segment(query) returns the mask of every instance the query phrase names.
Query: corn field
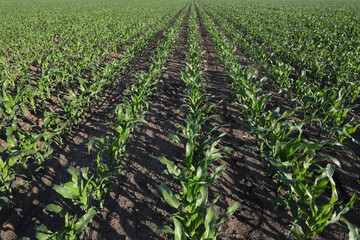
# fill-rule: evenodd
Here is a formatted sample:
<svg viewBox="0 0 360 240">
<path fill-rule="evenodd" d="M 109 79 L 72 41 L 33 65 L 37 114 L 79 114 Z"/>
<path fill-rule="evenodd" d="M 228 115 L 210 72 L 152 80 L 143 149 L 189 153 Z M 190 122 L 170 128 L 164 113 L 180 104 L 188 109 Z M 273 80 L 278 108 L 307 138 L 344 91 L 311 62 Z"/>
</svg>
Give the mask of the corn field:
<svg viewBox="0 0 360 240">
<path fill-rule="evenodd" d="M 177 240 L 254 239 L 339 239 L 360 240 L 360 204 L 358 199 L 360 186 L 360 2 L 353 0 L 303 0 L 299 1 L 271 0 L 73 0 L 0 0 L 0 239 L 74 240 L 79 239 L 173 239 Z"/>
</svg>

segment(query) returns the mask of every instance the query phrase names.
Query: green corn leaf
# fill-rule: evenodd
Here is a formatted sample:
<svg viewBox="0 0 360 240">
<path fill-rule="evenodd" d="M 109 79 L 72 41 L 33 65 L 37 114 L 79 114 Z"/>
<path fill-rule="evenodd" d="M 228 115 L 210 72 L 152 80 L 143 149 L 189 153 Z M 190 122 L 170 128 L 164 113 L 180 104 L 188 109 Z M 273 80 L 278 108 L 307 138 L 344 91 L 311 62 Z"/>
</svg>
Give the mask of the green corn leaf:
<svg viewBox="0 0 360 240">
<path fill-rule="evenodd" d="M 186 144 L 186 152 L 185 157 L 188 158 L 193 155 L 194 151 L 194 147 L 191 141 L 187 141 Z"/>
<path fill-rule="evenodd" d="M 212 204 L 216 204 L 216 201 L 217 203 L 219 199 L 220 201 L 221 196 L 219 196 L 213 199 L 208 203 Z"/>
<path fill-rule="evenodd" d="M 79 189 L 75 186 L 74 186 L 73 182 L 69 182 L 64 185 L 60 186 L 61 185 L 55 185 L 54 184 L 53 189 L 64 197 L 68 199 L 73 199 L 74 196 L 79 196 L 80 194 Z"/>
<path fill-rule="evenodd" d="M 211 175 L 209 177 L 208 184 L 211 185 L 215 180 L 221 176 L 222 172 L 224 172 L 227 168 L 228 167 L 222 165 L 218 167 L 211 173 Z"/>
<path fill-rule="evenodd" d="M 208 198 L 208 191 L 207 187 L 203 186 L 200 189 L 199 194 L 197 195 L 195 207 L 200 208 L 198 207 L 203 208 L 203 205 L 204 207 L 206 203 Z"/>
<path fill-rule="evenodd" d="M 176 198 L 174 194 L 166 185 L 162 184 L 158 186 L 159 190 L 161 191 L 166 202 L 171 206 L 177 209 L 179 208 L 180 204 L 180 203 L 177 198 Z"/>
<path fill-rule="evenodd" d="M 299 231 L 295 229 L 291 229 L 291 233 L 298 239 L 303 240 L 305 239 Z"/>
<path fill-rule="evenodd" d="M 174 140 L 179 143 L 182 144 L 184 144 L 184 141 L 180 139 L 177 135 L 173 134 L 169 134 L 168 137 L 173 140 Z"/>
<path fill-rule="evenodd" d="M 84 215 L 76 222 L 75 227 L 76 230 L 75 231 L 76 234 L 81 234 L 88 225 L 92 220 L 93 218 L 97 213 L 98 212 L 94 209 L 96 208 L 90 208 L 85 215 Z"/>
<path fill-rule="evenodd" d="M 49 211 L 57 213 L 61 213 L 65 211 L 63 208 L 57 205 L 51 204 L 47 205 L 44 209 L 44 211 Z"/>
<path fill-rule="evenodd" d="M 231 206 L 226 208 L 226 209 L 225 213 L 224 213 L 220 215 L 219 216 L 216 221 L 216 225 L 223 223 L 226 219 L 236 211 L 240 204 L 240 202 L 236 202 Z"/>
<path fill-rule="evenodd" d="M 73 167 L 69 167 L 67 170 L 72 177 L 72 183 L 77 187 L 78 182 L 79 184 L 80 172 L 78 170 Z"/>
<path fill-rule="evenodd" d="M 213 208 L 213 207 L 210 206 L 207 210 L 207 214 L 206 215 L 204 224 L 205 228 L 205 230 L 202 236 L 201 235 L 201 240 L 210 239 L 216 235 L 215 224 L 216 226 L 216 214 Z"/>
<path fill-rule="evenodd" d="M 55 234 L 49 230 L 47 229 L 45 225 L 41 225 L 36 227 L 36 238 L 39 240 L 46 240 L 50 239 L 55 236 Z"/>
<path fill-rule="evenodd" d="M 35 152 L 31 150 L 19 150 L 21 151 L 17 151 L 13 152 L 8 156 L 7 161 L 8 166 L 11 167 L 17 163 L 19 158 L 17 158 L 23 154 L 23 153 L 28 154 L 34 154 Z"/>
<path fill-rule="evenodd" d="M 160 226 L 157 228 L 167 234 L 172 235 L 174 235 L 174 231 L 175 230 L 171 229 L 171 227 L 164 225 L 166 226 Z M 157 230 L 156 228 L 155 230 Z"/>
<path fill-rule="evenodd" d="M 186 234 L 184 229 L 181 223 L 178 219 L 174 218 L 173 219 L 175 227 L 174 234 L 175 240 L 186 240 L 187 238 L 186 239 Z"/>
<path fill-rule="evenodd" d="M 10 149 L 17 147 L 18 142 L 17 141 L 15 137 L 14 139 L 13 132 L 13 131 L 11 127 L 7 127 L 9 128 L 6 128 L 7 142 L 9 146 Z"/>
<path fill-rule="evenodd" d="M 341 215 L 342 215 L 348 212 L 355 202 L 356 198 L 356 195 L 354 194 L 348 203 L 339 207 L 332 216 L 332 217 L 327 223 L 327 225 L 330 224 L 337 222 L 340 218 L 341 220 Z"/>
<path fill-rule="evenodd" d="M 331 203 L 323 205 L 319 208 L 316 214 L 317 215 L 316 220 L 316 224 L 321 224 L 327 221 L 328 221 L 331 216 L 333 212 L 334 206 L 332 203 Z"/>
<path fill-rule="evenodd" d="M 176 177 L 180 176 L 181 172 L 181 171 L 173 162 L 169 160 L 164 157 L 157 157 L 158 161 L 159 159 L 161 163 L 165 164 L 167 168 L 169 173 Z"/>
</svg>

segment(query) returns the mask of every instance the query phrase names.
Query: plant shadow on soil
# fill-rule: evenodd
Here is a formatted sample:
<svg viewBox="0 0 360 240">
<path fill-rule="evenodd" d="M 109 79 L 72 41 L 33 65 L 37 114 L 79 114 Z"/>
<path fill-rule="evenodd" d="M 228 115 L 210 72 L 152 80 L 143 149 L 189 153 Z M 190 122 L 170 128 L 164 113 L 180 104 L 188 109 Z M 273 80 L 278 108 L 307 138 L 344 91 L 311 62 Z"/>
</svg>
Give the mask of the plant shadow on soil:
<svg viewBox="0 0 360 240">
<path fill-rule="evenodd" d="M 180 78 L 180 71 L 184 66 L 183 48 L 186 37 L 181 33 L 175 51 L 162 78 L 165 82 L 159 85 L 157 94 L 151 100 L 149 112 L 144 117 L 149 124 L 142 126 L 133 133 L 137 140 L 127 149 L 135 156 L 130 159 L 131 165 L 127 180 L 111 195 L 106 204 L 106 208 L 100 219 L 96 221 L 92 238 L 103 239 L 167 239 L 171 238 L 160 231 L 152 232 L 155 228 L 166 222 L 166 212 L 174 211 L 166 204 L 157 188 L 160 184 L 169 182 L 168 177 L 160 174 L 166 167 L 153 157 L 164 156 L 170 160 L 175 161 L 184 157 L 184 148 L 168 138 L 168 134 L 177 132 L 177 126 L 183 124 L 183 116 L 179 110 L 183 95 L 180 90 L 184 85 Z M 223 224 L 223 230 L 219 239 L 284 239 L 279 229 L 287 222 L 286 218 L 274 213 L 274 208 L 271 200 L 273 189 L 271 181 L 262 170 L 262 164 L 253 151 L 244 152 L 244 147 L 255 144 L 250 140 L 243 137 L 244 132 L 238 124 L 239 110 L 234 107 L 228 107 L 231 100 L 225 100 L 214 113 L 219 115 L 214 124 L 232 123 L 223 129 L 228 132 L 221 142 L 221 146 L 230 146 L 235 150 L 235 154 L 226 154 L 212 169 L 220 164 L 228 166 L 228 170 L 223 175 L 210 189 L 210 196 L 223 195 L 222 199 L 217 203 L 216 210 L 219 213 L 227 207 L 237 201 L 241 202 L 239 210 Z M 208 69 L 207 76 L 211 82 L 208 87 L 208 92 L 223 98 L 228 98 L 230 92 L 226 90 L 226 83 L 223 76 L 222 71 Z M 262 184 L 262 188 L 256 187 Z"/>
<path fill-rule="evenodd" d="M 77 168 L 88 167 L 94 172 L 95 166 L 96 153 L 92 150 L 90 156 L 87 147 L 89 139 L 100 137 L 108 131 L 114 131 L 113 127 L 107 123 L 112 122 L 115 116 L 111 111 L 119 104 L 124 90 L 132 83 L 136 81 L 132 74 L 139 71 L 146 70 L 153 51 L 156 47 L 157 42 L 162 38 L 162 31 L 159 31 L 154 40 L 146 50 L 141 55 L 137 57 L 133 65 L 130 70 L 106 96 L 94 110 L 92 114 L 88 114 L 85 120 L 80 121 L 78 126 L 69 131 L 70 135 L 62 144 L 57 143 L 54 147 L 54 151 L 55 159 L 49 159 L 43 169 L 36 173 L 32 180 L 20 186 L 14 202 L 9 209 L 2 212 L 0 234 L 0 239 L 17 239 L 20 237 L 29 237 L 35 240 L 35 227 L 41 224 L 45 224 L 50 230 L 58 230 L 60 226 L 64 225 L 63 219 L 57 214 L 48 214 L 43 211 L 44 207 L 49 204 L 56 204 L 62 206 L 73 215 L 78 214 L 79 217 L 84 213 L 70 202 L 72 201 L 63 198 L 51 187 L 55 184 L 60 184 L 71 180 L 71 177 L 66 170 L 69 166 L 73 166 Z M 170 26 L 180 14 L 181 9 L 172 20 L 167 25 L 164 30 Z M 40 120 L 35 118 L 27 121 L 29 125 Z M 16 183 L 21 183 L 24 179 L 18 179 Z"/>
<path fill-rule="evenodd" d="M 144 117 L 148 123 L 137 128 L 133 134 L 134 139 L 128 147 L 131 156 L 124 162 L 130 166 L 120 185 L 115 188 L 106 199 L 103 211 L 94 218 L 93 227 L 90 232 L 89 239 L 172 239 L 159 230 L 153 230 L 166 223 L 167 213 L 175 211 L 165 203 L 157 186 L 161 184 L 168 184 L 174 186 L 168 176 L 161 173 L 166 167 L 154 157 L 163 156 L 173 161 L 184 159 L 184 148 L 169 138 L 168 133 L 177 134 L 177 125 L 183 125 L 184 117 L 179 109 L 182 103 L 184 84 L 180 78 L 180 72 L 185 66 L 186 37 L 187 16 L 182 27 L 172 55 L 165 71 L 161 77 L 164 83 L 158 84 L 156 95 L 152 97 L 149 110 Z M 229 124 L 215 134 L 226 132 L 218 147 L 232 147 L 233 152 L 224 154 L 223 158 L 211 166 L 211 171 L 222 164 L 228 167 L 222 175 L 210 188 L 210 199 L 222 195 L 215 207 L 217 213 L 223 212 L 225 208 L 239 201 L 240 205 L 237 211 L 223 224 L 219 239 L 231 240 L 240 239 L 285 239 L 281 228 L 292 222 L 286 210 L 280 207 L 275 211 L 271 199 L 276 196 L 275 183 L 267 173 L 257 152 L 245 148 L 256 145 L 254 140 L 246 136 L 250 134 L 244 125 L 244 118 L 239 107 L 231 104 L 234 98 L 227 86 L 225 75 L 209 37 L 199 19 L 200 25 L 201 42 L 206 61 L 201 68 L 207 69 L 204 77 L 208 82 L 206 92 L 217 97 L 210 102 L 224 101 L 211 112 L 217 115 L 204 129 L 209 129 L 220 124 Z M 79 132 L 74 139 L 54 151 L 61 152 L 65 149 L 65 153 L 38 174 L 41 180 L 31 186 L 31 190 L 18 194 L 19 203 L 6 213 L 0 231 L 9 234 L 3 239 L 15 239 L 19 236 L 28 236 L 33 239 L 36 225 L 45 223 L 49 229 L 56 229 L 63 225 L 62 219 L 55 215 L 48 215 L 41 210 L 49 203 L 59 204 L 75 214 L 82 212 L 69 201 L 60 197 L 50 186 L 70 180 L 70 176 L 66 171 L 67 166 L 84 167 L 89 166 L 94 169 L 95 151 L 88 155 L 87 143 L 88 139 L 98 137 L 112 129 L 111 125 L 105 125 L 115 117 L 107 112 L 115 107 L 119 100 L 119 92 L 125 89 L 126 84 L 119 84 L 112 97 L 108 98 L 101 106 L 104 111 L 94 113 L 94 119 L 78 127 Z M 327 227 L 321 239 L 334 239 L 336 231 L 347 232 L 346 225 L 336 225 Z M 152 53 L 148 50 L 134 66 L 133 72 L 145 69 Z M 358 224 L 358 206 L 348 215 Z M 124 81 L 135 82 L 134 78 L 127 76 Z M 344 171 L 351 172 L 351 165 L 346 165 Z M 154 43 L 149 49 L 156 48 Z M 357 186 L 351 185 L 350 190 Z"/>
</svg>

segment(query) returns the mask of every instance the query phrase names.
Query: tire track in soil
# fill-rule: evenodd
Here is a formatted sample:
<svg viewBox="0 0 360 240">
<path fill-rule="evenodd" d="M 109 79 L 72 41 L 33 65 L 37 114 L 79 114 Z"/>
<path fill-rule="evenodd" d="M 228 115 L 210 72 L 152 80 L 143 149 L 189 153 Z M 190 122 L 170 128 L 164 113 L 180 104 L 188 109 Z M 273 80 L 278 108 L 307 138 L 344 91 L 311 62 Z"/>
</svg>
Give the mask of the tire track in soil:
<svg viewBox="0 0 360 240">
<path fill-rule="evenodd" d="M 179 109 L 183 95 L 180 89 L 185 86 L 181 79 L 181 71 L 185 65 L 185 56 L 187 36 L 187 31 L 190 6 L 180 29 L 179 36 L 175 43 L 174 50 L 166 66 L 166 69 L 160 78 L 164 82 L 157 85 L 157 92 L 150 100 L 149 109 L 144 117 L 148 124 L 143 125 L 134 130 L 133 136 L 137 139 L 128 147 L 128 152 L 133 155 L 127 160 L 131 165 L 127 173 L 127 179 L 120 185 L 118 190 L 111 192 L 109 197 L 105 203 L 105 207 L 101 215 L 95 219 L 93 231 L 91 237 L 93 239 L 169 239 L 166 235 L 159 230 L 155 232 L 153 230 L 166 222 L 166 214 L 160 209 L 171 210 L 164 202 L 160 193 L 157 188 L 158 185 L 168 182 L 162 172 L 166 167 L 153 157 L 160 156 L 164 156 L 171 160 L 183 157 L 184 153 L 182 146 L 178 145 L 168 138 L 168 133 L 176 133 L 178 125 L 183 124 L 183 118 Z"/>
<path fill-rule="evenodd" d="M 146 69 L 151 59 L 151 53 L 156 47 L 159 40 L 163 37 L 162 33 L 168 29 L 175 21 L 186 6 L 183 7 L 169 22 L 163 30 L 158 33 L 152 42 L 142 54 L 136 58 L 129 71 L 119 82 L 116 86 L 113 87 L 100 104 L 91 114 L 86 114 L 85 120 L 80 121 L 78 126 L 74 127 L 70 134 L 71 139 L 66 139 L 62 145 L 57 144 L 54 148 L 54 154 L 59 159 L 50 159 L 45 167 L 35 176 L 31 184 L 25 184 L 19 193 L 16 197 L 17 202 L 13 203 L 10 208 L 2 212 L 0 221 L 1 225 L 0 232 L 0 239 L 16 239 L 25 236 L 35 240 L 35 229 L 37 225 L 44 224 L 51 230 L 56 230 L 64 224 L 62 219 L 57 214 L 53 215 L 49 215 L 43 212 L 44 207 L 50 203 L 57 204 L 67 209 L 70 213 L 81 214 L 81 211 L 68 200 L 63 198 L 56 192 L 52 188 L 53 185 L 62 183 L 72 179 L 66 170 L 69 166 L 73 166 L 77 168 L 86 167 L 95 167 L 94 160 L 97 156 L 94 150 L 90 155 L 88 154 L 87 143 L 88 139 L 93 139 L 113 130 L 111 126 L 106 124 L 113 121 L 115 115 L 109 111 L 116 107 L 119 102 L 123 92 L 130 84 L 136 81 L 131 74 Z"/>
<path fill-rule="evenodd" d="M 289 221 L 286 217 L 286 211 L 278 209 L 275 213 L 271 198 L 275 196 L 274 187 L 273 183 L 264 169 L 262 161 L 260 161 L 257 153 L 251 150 L 246 151 L 246 147 L 253 146 L 257 143 L 252 139 L 246 136 L 251 136 L 245 127 L 245 119 L 242 115 L 241 107 L 232 105 L 235 99 L 234 95 L 228 86 L 224 69 L 221 66 L 219 57 L 203 24 L 197 6 L 196 9 L 198 17 L 199 30 L 201 37 L 202 50 L 205 51 L 204 57 L 206 61 L 203 66 L 206 71 L 204 77 L 207 82 L 207 92 L 212 95 L 217 96 L 212 100 L 215 102 L 223 101 L 218 107 L 213 109 L 212 113 L 219 116 L 211 123 L 212 127 L 224 124 L 228 125 L 219 131 L 227 133 L 221 141 L 219 147 L 227 146 L 232 148 L 235 152 L 224 154 L 223 158 L 218 161 L 213 168 L 222 165 L 229 167 L 214 184 L 210 190 L 214 196 L 222 196 L 221 200 L 217 203 L 217 211 L 220 212 L 237 201 L 241 202 L 238 210 L 222 225 L 222 232 L 219 237 L 223 239 L 285 239 L 280 231 L 281 227 L 285 225 Z"/>
</svg>

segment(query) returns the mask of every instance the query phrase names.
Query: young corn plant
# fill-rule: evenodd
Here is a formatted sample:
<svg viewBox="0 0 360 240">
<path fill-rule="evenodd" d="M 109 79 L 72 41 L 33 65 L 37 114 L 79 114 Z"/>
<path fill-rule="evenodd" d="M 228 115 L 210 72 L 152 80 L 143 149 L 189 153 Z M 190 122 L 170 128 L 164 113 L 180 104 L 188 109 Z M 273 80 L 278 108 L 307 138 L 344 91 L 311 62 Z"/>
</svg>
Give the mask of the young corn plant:
<svg viewBox="0 0 360 240">
<path fill-rule="evenodd" d="M 242 67 L 236 66 L 231 68 L 230 81 L 230 86 L 235 90 L 238 101 L 245 115 L 252 119 L 256 119 L 262 114 L 265 109 L 267 104 L 270 100 L 272 98 L 272 94 L 263 94 L 261 87 L 266 80 L 266 77 L 255 83 L 252 82 L 257 76 L 257 74 L 253 72 L 247 67 Z"/>
<path fill-rule="evenodd" d="M 30 150 L 22 150 L 14 151 L 10 152 L 4 148 L 0 146 L 0 155 L 5 154 L 8 155 L 5 160 L 0 156 L 0 211 L 5 208 L 9 208 L 11 201 L 14 197 L 15 190 L 12 185 L 13 181 L 14 181 L 18 171 L 17 167 L 22 165 L 21 160 L 24 156 L 28 156 L 36 153 Z"/>
<path fill-rule="evenodd" d="M 10 152 L 23 151 L 30 151 L 34 153 L 30 155 L 21 155 L 21 167 L 25 172 L 30 179 L 31 175 L 29 165 L 34 166 L 37 168 L 41 168 L 42 164 L 50 157 L 53 151 L 52 146 L 51 148 L 52 138 L 58 133 L 54 132 L 49 132 L 37 133 L 31 132 L 31 127 L 28 131 L 24 131 L 19 128 L 15 121 L 11 127 L 6 128 L 6 134 L 8 147 Z"/>
<path fill-rule="evenodd" d="M 225 134 L 221 134 L 215 137 L 208 137 L 211 133 L 221 128 L 221 126 L 217 126 L 205 134 L 202 131 L 203 123 L 215 116 L 206 116 L 216 104 L 208 106 L 206 103 L 210 97 L 202 91 L 203 87 L 203 82 L 201 79 L 202 71 L 196 72 L 203 54 L 200 49 L 198 41 L 198 28 L 194 11 L 192 11 L 190 16 L 189 27 L 189 52 L 187 56 L 187 66 L 182 73 L 182 78 L 186 85 L 185 93 L 188 95 L 184 100 L 185 104 L 180 108 L 186 117 L 186 127 L 177 127 L 184 137 L 183 139 L 176 135 L 169 135 L 172 139 L 183 145 L 186 150 L 184 161 L 182 161 L 183 167 L 179 167 L 173 162 L 163 157 L 159 157 L 160 162 L 166 165 L 167 169 L 166 173 L 178 182 L 181 187 L 174 193 L 167 185 L 160 185 L 159 189 L 162 193 L 165 200 L 170 206 L 176 209 L 176 213 L 170 214 L 169 218 L 174 222 L 174 229 L 167 225 L 159 228 L 168 234 L 173 235 L 176 240 L 189 239 L 216 239 L 222 229 L 217 226 L 223 222 L 238 208 L 239 202 L 228 208 L 222 215 L 216 215 L 214 208 L 209 204 L 214 204 L 220 197 L 209 201 L 208 196 L 208 189 L 227 167 L 219 165 L 210 175 L 208 172 L 209 165 L 222 157 L 222 153 L 230 151 L 227 147 L 217 148 L 221 139 Z"/>
<path fill-rule="evenodd" d="M 316 156 L 315 152 L 322 149 L 325 145 L 334 145 L 334 141 L 328 140 L 318 143 L 313 143 L 302 138 L 302 132 L 301 128 L 304 122 L 297 122 L 286 119 L 300 108 L 287 111 L 280 115 L 280 109 L 273 110 L 255 117 L 248 115 L 250 123 L 253 131 L 257 137 L 261 152 L 274 171 L 274 175 L 286 190 L 286 194 L 281 198 L 281 202 L 285 204 L 289 208 L 291 213 L 294 218 L 294 222 L 290 227 L 289 234 L 299 239 L 309 239 L 322 231 L 327 225 L 332 224 L 340 220 L 347 221 L 340 217 L 351 208 L 355 200 L 355 194 L 348 203 L 343 204 L 339 201 L 334 181 L 332 177 L 335 169 L 335 165 L 329 163 L 325 168 L 319 163 L 329 160 L 339 166 L 338 162 L 335 158 Z M 205 25 L 209 32 L 218 51 L 229 77 L 236 78 L 235 71 L 231 71 L 237 64 L 237 58 L 230 54 L 232 48 L 225 37 L 219 32 L 204 11 L 203 13 Z M 235 92 L 239 91 L 241 100 L 246 97 L 245 90 L 250 85 L 244 81 L 239 81 L 241 84 L 236 83 L 231 86 L 237 88 Z M 326 192 L 325 189 L 330 181 L 331 194 L 330 201 L 325 204 L 319 204 L 320 200 L 324 200 Z M 350 239 L 355 239 L 358 235 L 357 229 L 349 223 L 348 224 L 350 231 Z M 324 100 L 322 96 L 312 94 L 318 103 Z M 250 108 L 252 102 L 242 101 Z M 329 90 L 325 89 L 323 95 Z M 349 128 L 350 132 L 354 128 Z"/>
<path fill-rule="evenodd" d="M 289 117 L 295 113 L 299 109 L 293 109 L 286 111 L 280 115 L 280 107 L 273 110 L 263 114 L 255 119 L 249 118 L 250 126 L 251 131 L 255 134 L 259 147 L 260 152 L 264 153 L 266 155 L 270 154 L 271 155 L 276 152 L 278 142 L 282 143 L 286 141 L 289 136 L 295 136 L 291 143 L 295 145 L 299 144 L 301 141 L 302 125 L 303 127 L 304 122 L 296 122 L 292 120 L 285 120 Z"/>
<path fill-rule="evenodd" d="M 108 191 L 109 181 L 109 177 L 95 178 L 95 175 L 89 176 L 89 168 L 83 168 L 80 172 L 71 166 L 68 170 L 69 174 L 72 176 L 72 180 L 61 185 L 54 185 L 53 189 L 65 198 L 70 199 L 75 205 L 79 206 L 81 210 L 86 213 L 79 218 L 76 215 L 72 218 L 70 218 L 70 214 L 60 206 L 52 204 L 47 205 L 44 210 L 45 212 L 50 211 L 61 215 L 64 219 L 65 224 L 63 228 L 55 232 L 48 230 L 45 225 L 41 225 L 36 228 L 36 236 L 38 240 L 47 239 L 70 239 L 78 239 L 83 232 L 91 222 L 93 218 L 103 206 L 106 194 Z"/>
<path fill-rule="evenodd" d="M 340 216 L 348 211 L 353 205 L 357 196 L 354 194 L 348 203 L 342 204 L 338 199 L 335 183 L 332 177 L 335 170 L 335 166 L 331 164 L 327 164 L 325 168 L 319 166 L 314 170 L 310 171 L 312 165 L 326 159 L 323 157 L 306 156 L 300 161 L 296 158 L 286 161 L 271 161 L 273 166 L 278 170 L 274 177 L 291 188 L 281 200 L 287 207 L 295 220 L 291 226 L 287 236 L 292 235 L 298 239 L 310 239 L 318 233 L 322 232 L 326 226 L 335 223 L 340 220 L 347 221 Z M 329 202 L 322 205 L 318 203 L 322 196 L 329 181 L 331 189 L 331 197 Z M 311 183 L 312 178 L 315 178 L 315 182 Z"/>
<path fill-rule="evenodd" d="M 133 131 L 135 127 L 142 123 L 147 123 L 141 118 L 133 115 L 133 107 L 123 104 L 119 104 L 115 111 L 117 118 L 113 125 L 116 131 L 114 132 L 109 132 L 104 136 L 90 141 L 88 147 L 90 152 L 93 145 L 99 150 L 97 156 L 97 172 L 98 176 L 104 176 L 102 177 L 111 176 L 115 177 L 123 174 L 124 165 L 122 160 L 127 156 L 126 151 L 126 147 L 129 141 L 129 134 Z"/>
<path fill-rule="evenodd" d="M 69 173 L 72 177 L 71 181 L 61 185 L 54 185 L 53 189 L 65 198 L 71 199 L 74 204 L 79 206 L 82 210 L 86 212 L 91 208 L 98 207 L 102 207 L 104 201 L 104 197 L 107 193 L 108 189 L 106 184 L 108 179 L 107 177 L 97 178 L 89 173 L 89 168 L 82 168 L 81 172 L 72 167 L 68 168 Z"/>
<path fill-rule="evenodd" d="M 23 112 L 24 106 L 22 102 L 21 103 L 22 95 L 21 97 L 22 93 L 18 93 L 14 96 L 11 94 L 7 92 L 7 85 L 9 85 L 5 82 L 4 81 L 2 93 L 0 96 L 0 110 L 1 108 L 3 115 L 4 113 L 6 114 L 2 116 L 1 122 L 12 122 L 13 119 L 17 119 L 19 115 L 19 112 Z"/>
<path fill-rule="evenodd" d="M 126 147 L 129 141 L 129 135 L 137 125 L 146 122 L 141 118 L 148 106 L 147 99 L 155 90 L 154 85 L 158 82 L 157 77 L 161 72 L 166 61 L 169 53 L 173 46 L 179 31 L 181 22 L 184 16 L 184 12 L 171 29 L 166 33 L 163 41 L 159 44 L 157 49 L 158 55 L 154 57 L 148 73 L 141 73 L 137 75 L 139 82 L 133 85 L 130 99 L 123 96 L 123 101 L 115 108 L 116 120 L 113 124 L 116 131 L 108 133 L 103 137 L 90 141 L 89 146 L 89 152 L 94 144 L 99 150 L 97 157 L 97 165 L 96 174 L 90 174 L 88 168 L 81 169 L 81 172 L 69 167 L 68 172 L 73 176 L 71 181 L 61 185 L 55 185 L 54 189 L 65 198 L 71 199 L 74 204 L 78 206 L 86 213 L 79 218 L 77 216 L 71 217 L 69 213 L 61 207 L 53 204 L 46 206 L 45 211 L 51 211 L 59 214 L 65 219 L 65 226 L 60 230 L 53 232 L 49 230 L 43 225 L 37 226 L 37 233 L 36 238 L 41 239 L 68 240 L 79 239 L 83 234 L 94 217 L 103 206 L 104 200 L 114 180 L 119 174 L 123 174 L 123 170 L 124 166 L 122 161 L 126 155 Z"/>
<path fill-rule="evenodd" d="M 294 81 L 290 76 L 291 74 L 294 70 L 294 68 L 289 65 L 284 63 L 285 62 L 279 62 L 275 65 L 273 65 L 272 74 L 275 80 L 276 80 L 274 84 L 279 85 L 280 93 L 285 93 L 285 96 L 291 96 L 292 90 L 293 92 Z"/>
<path fill-rule="evenodd" d="M 50 231 L 45 225 L 39 225 L 36 229 L 36 238 L 39 240 L 49 240 L 47 239 L 56 240 L 73 240 L 80 239 L 80 237 L 84 232 L 93 218 L 98 212 L 94 208 L 90 208 L 84 215 L 79 218 L 77 216 L 71 217 L 69 213 L 61 207 L 57 205 L 51 204 L 45 207 L 44 212 L 53 212 L 59 214 L 63 217 L 65 221 L 65 225 L 62 229 L 55 232 Z"/>
</svg>

